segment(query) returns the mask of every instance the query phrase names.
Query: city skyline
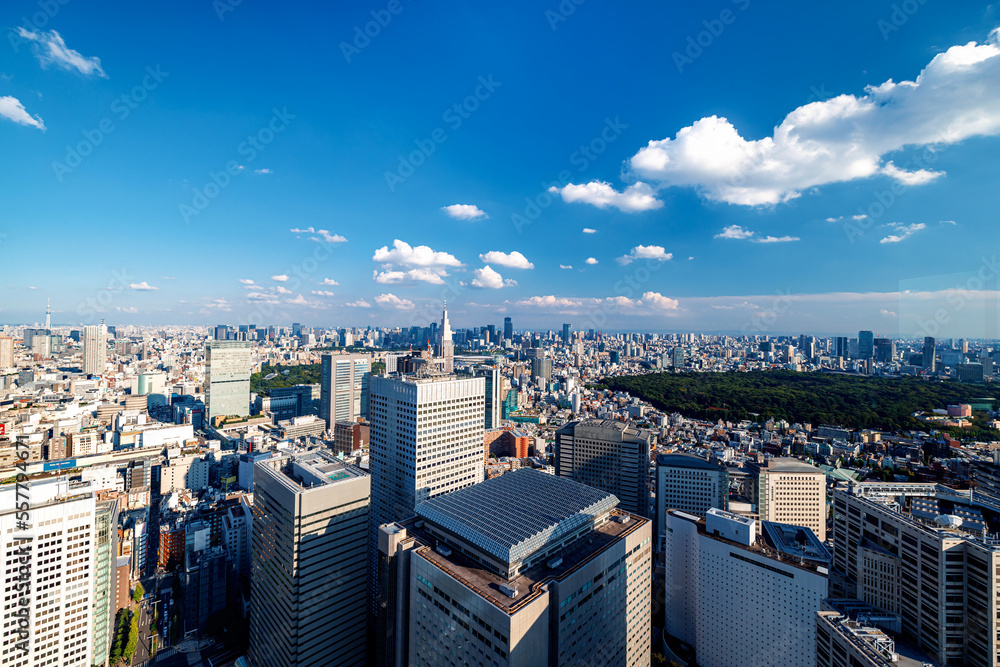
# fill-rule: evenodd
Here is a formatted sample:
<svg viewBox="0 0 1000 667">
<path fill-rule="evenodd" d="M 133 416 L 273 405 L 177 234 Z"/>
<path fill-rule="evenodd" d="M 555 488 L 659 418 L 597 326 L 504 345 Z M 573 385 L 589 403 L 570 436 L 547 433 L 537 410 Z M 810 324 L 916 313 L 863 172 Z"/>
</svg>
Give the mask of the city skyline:
<svg viewBox="0 0 1000 667">
<path fill-rule="evenodd" d="M 8 149 L 0 161 L 8 192 L 0 321 L 40 321 L 48 297 L 55 323 L 191 324 L 308 322 L 312 326 L 426 326 L 445 298 L 455 326 L 472 326 L 511 315 L 518 327 L 617 330 L 843 334 L 865 329 L 903 337 L 997 338 L 997 260 L 984 244 L 995 208 L 1000 99 L 993 85 L 1000 70 L 996 6 L 896 8 L 893 4 L 810 8 L 797 15 L 739 0 L 711 8 L 560 6 L 480 11 L 396 3 L 362 8 L 286 8 L 279 17 L 260 7 L 224 2 L 139 17 L 118 10 L 110 21 L 70 4 L 48 17 L 34 3 L 16 3 L 3 11 L 10 49 L 0 68 L 0 136 Z M 53 260 L 38 268 L 37 249 Z M 143 31 L 153 19 L 163 30 Z"/>
</svg>

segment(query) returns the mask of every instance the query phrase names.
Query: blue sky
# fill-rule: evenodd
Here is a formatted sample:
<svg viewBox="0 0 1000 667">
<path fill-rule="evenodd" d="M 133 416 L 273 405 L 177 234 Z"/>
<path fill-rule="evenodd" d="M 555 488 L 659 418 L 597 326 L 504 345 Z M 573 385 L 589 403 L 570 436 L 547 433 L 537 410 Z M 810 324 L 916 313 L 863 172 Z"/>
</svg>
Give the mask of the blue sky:
<svg viewBox="0 0 1000 667">
<path fill-rule="evenodd" d="M 578 327 L 609 330 L 851 333 L 866 327 L 886 334 L 997 337 L 996 215 L 1000 172 L 1000 6 L 975 3 L 861 2 L 808 6 L 724 0 L 685 8 L 662 3 L 555 2 L 513 7 L 407 1 L 330 6 L 222 1 L 154 6 L 131 3 L 5 3 L 0 13 L 0 174 L 4 203 L 0 227 L 0 321 L 40 321 L 48 297 L 58 323 L 211 324 L 219 322 L 327 326 L 425 324 L 447 297 L 454 327 L 479 326 L 513 316 L 516 328 Z"/>
</svg>

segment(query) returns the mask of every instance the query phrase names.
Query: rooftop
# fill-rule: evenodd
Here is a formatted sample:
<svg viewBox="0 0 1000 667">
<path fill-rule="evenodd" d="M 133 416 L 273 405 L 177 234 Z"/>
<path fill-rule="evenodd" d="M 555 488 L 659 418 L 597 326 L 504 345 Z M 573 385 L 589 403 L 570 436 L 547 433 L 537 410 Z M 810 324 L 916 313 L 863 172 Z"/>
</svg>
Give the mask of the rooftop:
<svg viewBox="0 0 1000 667">
<path fill-rule="evenodd" d="M 573 481 L 528 468 L 518 470 L 464 489 L 426 501 L 416 508 L 417 515 L 438 525 L 507 564 L 522 560 L 543 546 L 579 529 L 582 525 L 613 509 L 620 502 L 614 495 Z"/>
<path fill-rule="evenodd" d="M 824 474 L 822 470 L 815 466 L 792 458 L 778 458 L 776 459 L 770 459 L 766 472 L 792 473 L 807 473 Z"/>
<path fill-rule="evenodd" d="M 829 565 L 833 560 L 830 553 L 809 528 L 774 522 L 762 521 L 763 533 L 772 547 L 784 555 L 825 565 Z"/>
<path fill-rule="evenodd" d="M 696 468 L 716 471 L 722 466 L 718 463 L 710 462 L 703 458 L 693 454 L 677 453 L 671 453 L 667 454 L 658 454 L 656 458 L 656 462 L 658 466 L 685 468 Z"/>
</svg>

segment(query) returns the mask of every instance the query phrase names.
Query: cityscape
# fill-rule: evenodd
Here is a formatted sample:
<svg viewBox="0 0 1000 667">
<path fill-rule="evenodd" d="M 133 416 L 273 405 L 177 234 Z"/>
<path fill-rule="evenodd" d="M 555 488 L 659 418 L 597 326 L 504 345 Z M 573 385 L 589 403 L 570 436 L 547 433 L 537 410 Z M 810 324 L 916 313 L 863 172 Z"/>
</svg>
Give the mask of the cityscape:
<svg viewBox="0 0 1000 667">
<path fill-rule="evenodd" d="M 744 0 L 680 7 L 645 2 L 624 6 L 569 0 L 534 7 L 386 2 L 346 7 L 264 5 L 233 0 L 158 6 L 18 0 L 1 9 L 8 46 L 0 47 L 0 175 L 6 207 L 0 226 L 0 560 L 3 578 L 0 667 L 540 667 L 1000 667 L 1000 274 L 993 226 L 1000 198 L 1000 13 L 996 4 L 935 5 L 922 0 L 769 8 Z"/>
</svg>

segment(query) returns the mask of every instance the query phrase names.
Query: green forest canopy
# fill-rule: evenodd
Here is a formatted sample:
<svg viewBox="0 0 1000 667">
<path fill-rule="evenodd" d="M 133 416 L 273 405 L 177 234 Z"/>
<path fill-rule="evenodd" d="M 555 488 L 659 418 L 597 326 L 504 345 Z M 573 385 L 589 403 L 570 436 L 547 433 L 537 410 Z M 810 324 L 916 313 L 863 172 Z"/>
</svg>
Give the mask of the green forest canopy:
<svg viewBox="0 0 1000 667">
<path fill-rule="evenodd" d="M 913 418 L 911 414 L 959 403 L 980 403 L 982 398 L 1000 398 L 1000 387 L 923 380 L 913 377 L 886 378 L 827 373 L 802 373 L 790 371 L 752 371 L 720 373 L 666 373 L 606 378 L 601 385 L 613 390 L 625 391 L 650 403 L 658 409 L 700 419 L 736 421 L 747 419 L 761 421 L 771 418 L 803 423 L 840 425 L 849 428 L 871 428 L 883 430 L 927 430 L 932 427 Z M 1000 439 L 1000 432 L 986 428 L 980 412 L 976 419 L 976 427 L 954 431 L 968 438 Z"/>
<path fill-rule="evenodd" d="M 320 382 L 321 370 L 321 364 L 313 364 L 289 366 L 263 364 L 261 372 L 251 374 L 250 385 L 250 391 L 264 395 L 270 395 L 270 390 L 304 384 L 316 384 Z M 373 375 L 385 371 L 385 362 L 375 361 L 371 365 Z M 271 373 L 277 373 L 276 377 L 269 380 L 263 379 Z M 290 371 L 286 375 L 282 372 L 286 370 Z"/>
</svg>

